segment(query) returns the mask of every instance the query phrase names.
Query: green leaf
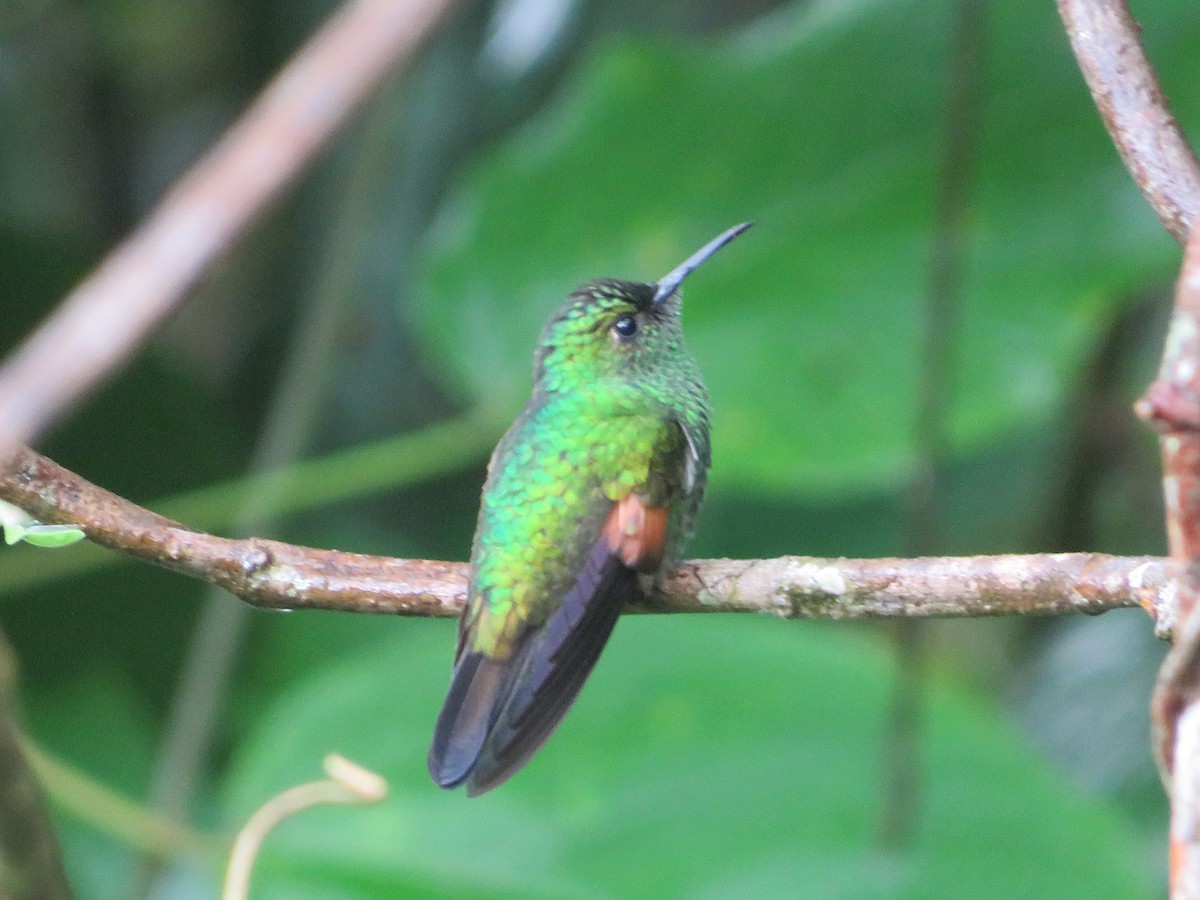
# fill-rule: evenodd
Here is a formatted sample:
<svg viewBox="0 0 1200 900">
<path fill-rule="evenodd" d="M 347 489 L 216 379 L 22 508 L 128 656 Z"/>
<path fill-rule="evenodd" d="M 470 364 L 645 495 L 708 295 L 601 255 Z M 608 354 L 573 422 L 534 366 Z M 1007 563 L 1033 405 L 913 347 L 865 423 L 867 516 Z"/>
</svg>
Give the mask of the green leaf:
<svg viewBox="0 0 1200 900">
<path fill-rule="evenodd" d="M 25 542 L 34 546 L 46 548 L 56 548 L 69 546 L 87 537 L 83 530 L 74 526 L 37 524 L 24 529 L 20 537 Z"/>
<path fill-rule="evenodd" d="M 85 532 L 74 526 L 41 524 L 22 509 L 4 501 L 0 501 L 0 528 L 3 532 L 5 543 L 11 546 L 23 540 L 31 545 L 50 548 L 67 546 L 85 538 Z"/>
<path fill-rule="evenodd" d="M 427 779 L 423 757 L 447 681 L 454 634 L 449 623 L 406 622 L 389 643 L 314 675 L 282 697 L 235 756 L 226 786 L 224 816 L 231 827 L 276 791 L 313 777 L 324 753 L 335 749 L 389 778 L 390 800 L 374 808 L 313 810 L 288 823 L 268 840 L 255 881 L 256 897 L 525 896 L 819 896 L 1033 898 L 1053 896 L 1150 897 L 1123 824 L 1108 809 L 1071 788 L 995 710 L 943 677 L 933 677 L 924 710 L 920 815 L 909 852 L 886 853 L 877 844 L 891 690 L 887 646 L 839 627 L 717 616 L 626 619 L 567 721 L 539 756 L 508 784 L 478 800 L 441 792 Z"/>
<path fill-rule="evenodd" d="M 733 36 L 692 43 L 624 41 L 597 56 L 546 113 L 485 157 L 432 231 L 425 267 L 422 325 L 448 369 L 467 394 L 515 410 L 527 394 L 533 344 L 546 317 L 578 282 L 597 275 L 656 279 L 722 228 L 749 217 L 759 224 L 690 279 L 685 302 L 687 336 L 715 400 L 713 487 L 820 497 L 895 488 L 911 466 L 920 331 L 933 242 L 931 231 L 947 82 L 950 4 L 910 2 L 795 5 Z M 1113 153 L 1050 5 L 997 4 L 987 17 L 987 54 L 966 236 L 967 258 L 949 421 L 955 452 L 974 452 L 1010 432 L 1047 421 L 1061 403 L 1121 297 L 1148 278 L 1167 279 L 1179 257 Z M 1150 4 L 1152 11 L 1170 9 L 1170 35 L 1197 35 L 1200 7 Z M 1170 88 L 1176 113 L 1200 107 L 1200 82 L 1187 75 Z M 1195 46 L 1175 38 L 1154 59 L 1177 67 Z"/>
</svg>

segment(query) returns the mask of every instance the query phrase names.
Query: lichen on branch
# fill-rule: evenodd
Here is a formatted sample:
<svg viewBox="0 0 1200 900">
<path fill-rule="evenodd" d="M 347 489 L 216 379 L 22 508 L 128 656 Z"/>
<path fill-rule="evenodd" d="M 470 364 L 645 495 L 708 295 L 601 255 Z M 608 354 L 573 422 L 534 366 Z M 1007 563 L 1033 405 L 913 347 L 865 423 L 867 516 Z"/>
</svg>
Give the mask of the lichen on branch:
<svg viewBox="0 0 1200 900">
<path fill-rule="evenodd" d="M 763 560 L 695 560 L 679 564 L 658 589 L 632 612 L 658 613 L 705 612 L 759 612 L 786 618 L 828 618 L 971 617 L 1029 614 L 1094 613 L 1139 605 L 1154 617 L 1160 633 L 1169 632 L 1173 618 L 1173 567 L 1157 557 L 1122 557 L 1077 553 L 900 559 L 826 559 L 787 557 Z M 317 608 L 353 612 L 442 617 L 458 616 L 466 597 L 467 567 L 462 563 L 390 558 L 309 548 L 258 538 L 239 540 L 198 532 L 108 492 L 31 450 L 23 447 L 0 472 L 0 498 L 24 509 L 43 522 L 78 526 L 97 544 L 222 587 L 256 607 L 283 609 Z"/>
</svg>

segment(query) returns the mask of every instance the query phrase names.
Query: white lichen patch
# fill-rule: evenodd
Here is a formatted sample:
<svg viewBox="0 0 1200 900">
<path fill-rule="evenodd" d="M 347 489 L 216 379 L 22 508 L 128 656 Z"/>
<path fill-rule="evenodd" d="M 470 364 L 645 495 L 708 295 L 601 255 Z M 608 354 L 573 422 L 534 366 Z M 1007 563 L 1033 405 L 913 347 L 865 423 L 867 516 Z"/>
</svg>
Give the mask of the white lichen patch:
<svg viewBox="0 0 1200 900">
<path fill-rule="evenodd" d="M 1187 356 L 1186 348 L 1197 340 L 1197 324 L 1193 316 L 1187 315 L 1176 315 L 1172 320 L 1168 333 L 1165 357 L 1178 360 Z"/>
<path fill-rule="evenodd" d="M 1013 590 L 1018 590 L 1025 587 L 1029 574 L 1027 563 L 1019 557 L 1010 557 L 1002 556 L 996 558 L 990 567 L 992 576 L 999 586 Z"/>
<path fill-rule="evenodd" d="M 722 600 L 710 590 L 706 586 L 702 586 L 696 594 L 696 599 L 703 607 L 718 607 L 722 605 Z"/>
<path fill-rule="evenodd" d="M 1174 636 L 1176 625 L 1176 614 L 1178 607 L 1178 582 L 1173 578 L 1167 580 L 1162 589 L 1157 606 L 1157 615 L 1155 623 L 1155 632 L 1157 638 L 1170 640 Z"/>
<path fill-rule="evenodd" d="M 305 576 L 298 570 L 291 566 L 280 564 L 275 564 L 256 573 L 251 578 L 260 579 L 282 586 L 284 595 L 291 599 L 299 599 L 318 585 L 314 580 Z"/>
<path fill-rule="evenodd" d="M 815 617 L 840 618 L 845 615 L 845 606 L 853 589 L 840 568 L 802 557 L 785 557 L 772 560 L 760 560 L 747 567 L 737 578 L 737 594 L 741 608 L 750 608 L 787 617 Z"/>
<path fill-rule="evenodd" d="M 1190 355 L 1185 355 L 1177 360 L 1174 369 L 1174 376 L 1177 381 L 1190 382 L 1193 378 L 1196 372 L 1196 363 Z"/>
<path fill-rule="evenodd" d="M 1083 594 L 1072 584 L 1068 589 L 1068 595 L 1069 601 L 1072 607 L 1078 610 L 1085 612 L 1098 605 Z M 1103 610 L 1102 606 L 1098 607 Z"/>
<path fill-rule="evenodd" d="M 781 608 L 785 604 L 789 615 L 806 617 L 814 615 L 836 619 L 845 616 L 843 601 L 849 590 L 845 575 L 835 567 L 800 559 L 792 561 L 786 568 L 778 592 Z"/>
<path fill-rule="evenodd" d="M 829 566 L 808 565 L 802 568 L 804 576 L 810 579 L 818 590 L 835 597 L 839 597 L 847 592 L 846 581 L 842 573 L 836 568 Z"/>
<path fill-rule="evenodd" d="M 1146 562 L 1132 569 L 1127 577 L 1129 586 L 1136 591 L 1140 591 L 1143 587 L 1145 582 L 1144 577 L 1147 571 L 1155 565 L 1151 562 Z"/>
</svg>

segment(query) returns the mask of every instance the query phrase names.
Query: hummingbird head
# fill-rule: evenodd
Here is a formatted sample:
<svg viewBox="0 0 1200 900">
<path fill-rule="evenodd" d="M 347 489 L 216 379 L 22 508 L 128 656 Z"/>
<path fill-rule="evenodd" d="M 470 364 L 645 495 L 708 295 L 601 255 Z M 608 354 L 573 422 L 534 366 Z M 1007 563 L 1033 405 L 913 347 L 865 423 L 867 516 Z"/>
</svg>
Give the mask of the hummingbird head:
<svg viewBox="0 0 1200 900">
<path fill-rule="evenodd" d="M 684 354 L 679 287 L 683 280 L 714 252 L 750 227 L 749 221 L 721 233 L 655 284 L 609 279 L 592 280 L 577 288 L 544 327 L 535 360 L 535 385 L 546 391 L 563 390 L 611 377 L 634 381 L 667 369 Z"/>
</svg>

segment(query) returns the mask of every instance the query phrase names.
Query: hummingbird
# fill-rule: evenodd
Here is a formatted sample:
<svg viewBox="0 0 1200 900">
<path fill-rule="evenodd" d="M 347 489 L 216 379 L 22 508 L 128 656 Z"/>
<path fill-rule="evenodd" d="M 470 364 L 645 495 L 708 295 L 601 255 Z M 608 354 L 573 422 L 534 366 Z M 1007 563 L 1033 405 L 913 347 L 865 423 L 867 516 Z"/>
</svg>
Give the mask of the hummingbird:
<svg viewBox="0 0 1200 900">
<path fill-rule="evenodd" d="M 693 270 L 750 226 L 748 221 L 717 236 L 655 284 L 602 278 L 579 286 L 544 326 L 535 354 L 532 396 L 495 449 L 489 463 L 471 554 L 467 604 L 460 620 L 451 683 L 434 732 L 427 763 L 433 780 L 446 790 L 465 784 L 470 797 L 502 784 L 526 764 L 551 735 L 576 698 L 612 632 L 621 611 L 669 569 L 693 527 L 711 462 L 709 398 L 698 368 L 682 342 L 680 285 Z"/>
</svg>

